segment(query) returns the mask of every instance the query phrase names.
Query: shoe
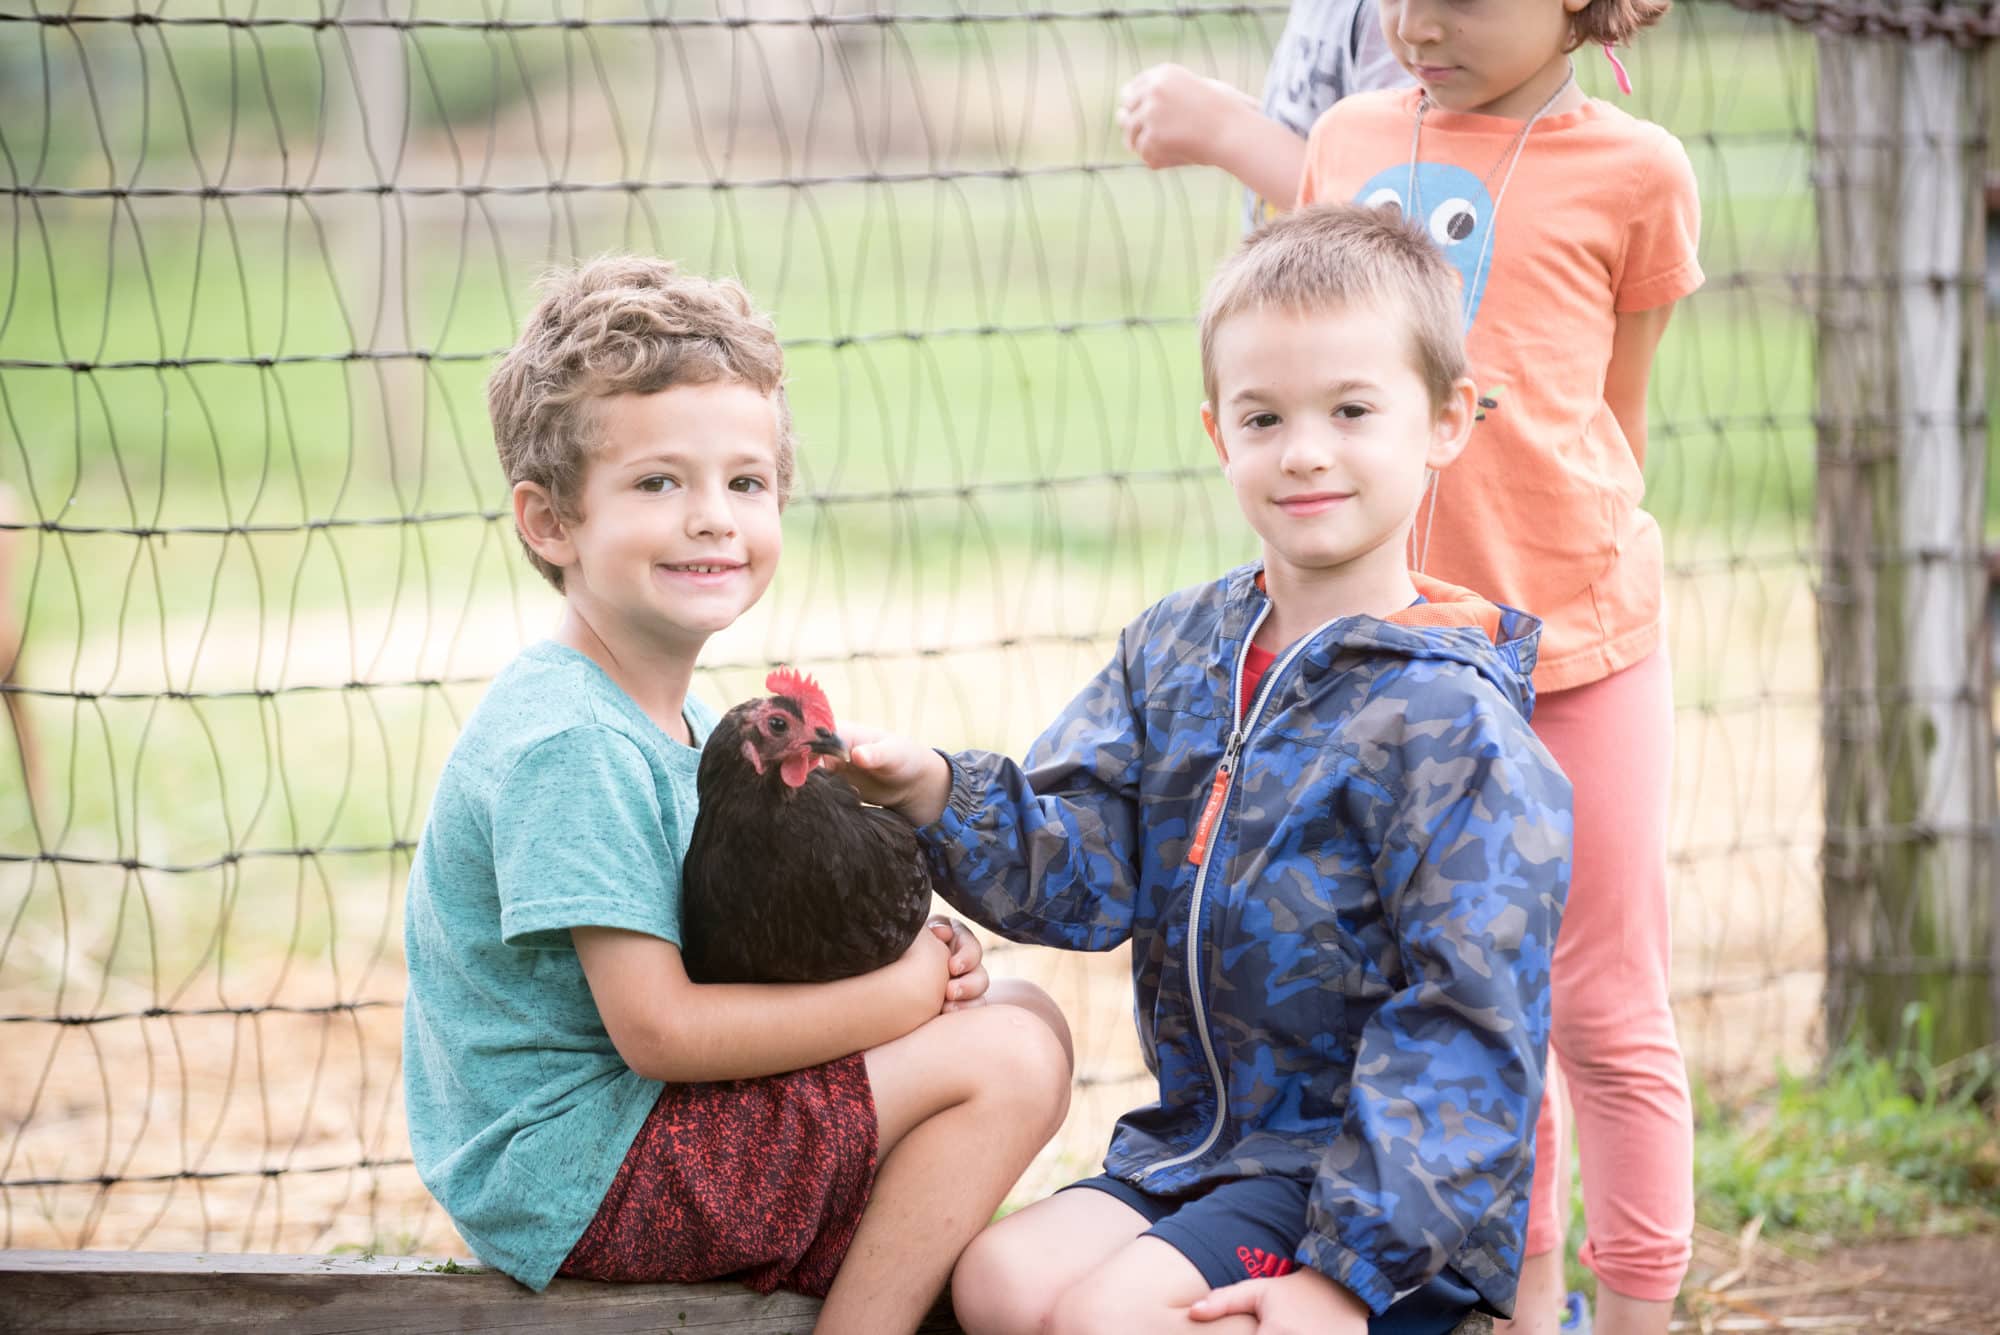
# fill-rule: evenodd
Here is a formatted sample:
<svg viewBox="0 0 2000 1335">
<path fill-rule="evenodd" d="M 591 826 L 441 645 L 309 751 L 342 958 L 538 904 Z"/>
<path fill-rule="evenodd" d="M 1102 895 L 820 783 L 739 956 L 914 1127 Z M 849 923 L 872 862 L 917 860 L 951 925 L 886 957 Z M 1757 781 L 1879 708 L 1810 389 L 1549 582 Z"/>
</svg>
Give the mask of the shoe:
<svg viewBox="0 0 2000 1335">
<path fill-rule="evenodd" d="M 1584 1293 L 1572 1291 L 1566 1295 L 1564 1313 L 1559 1329 L 1565 1335 L 1590 1335 L 1592 1328 L 1591 1314 L 1588 1301 Z"/>
</svg>

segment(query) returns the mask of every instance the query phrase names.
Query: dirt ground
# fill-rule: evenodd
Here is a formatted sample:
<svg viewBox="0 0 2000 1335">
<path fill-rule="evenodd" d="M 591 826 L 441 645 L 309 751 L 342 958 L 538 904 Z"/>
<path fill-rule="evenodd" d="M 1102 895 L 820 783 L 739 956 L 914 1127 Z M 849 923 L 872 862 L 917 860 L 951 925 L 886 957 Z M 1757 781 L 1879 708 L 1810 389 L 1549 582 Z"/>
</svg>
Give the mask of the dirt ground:
<svg viewBox="0 0 2000 1335">
<path fill-rule="evenodd" d="M 1878 1335 L 1983 1335 L 2000 1332 L 2000 1233 L 1897 1239 L 1831 1249 L 1810 1257 L 1787 1253 L 1763 1241 L 1752 1230 L 1737 1238 L 1705 1229 L 1697 1232 L 1695 1261 L 1673 1329 L 1703 1335 L 1765 1331 L 1869 1332 Z"/>
</svg>

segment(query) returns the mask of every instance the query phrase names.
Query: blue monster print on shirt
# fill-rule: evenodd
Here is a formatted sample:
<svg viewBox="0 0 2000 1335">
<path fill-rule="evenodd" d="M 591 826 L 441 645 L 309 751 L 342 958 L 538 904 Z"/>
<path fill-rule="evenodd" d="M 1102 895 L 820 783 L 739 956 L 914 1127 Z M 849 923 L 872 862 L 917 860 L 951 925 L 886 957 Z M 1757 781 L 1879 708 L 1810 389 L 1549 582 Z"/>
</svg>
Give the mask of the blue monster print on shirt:
<svg viewBox="0 0 2000 1335">
<path fill-rule="evenodd" d="M 1464 326 L 1470 329 L 1494 263 L 1490 240 L 1494 208 L 1484 183 L 1473 172 L 1454 165 L 1420 162 L 1415 169 L 1418 220 L 1461 276 Z M 1356 195 L 1356 202 L 1373 206 L 1392 204 L 1407 216 L 1413 211 L 1405 197 L 1411 181 L 1410 167 L 1406 164 L 1387 168 L 1367 181 Z"/>
</svg>

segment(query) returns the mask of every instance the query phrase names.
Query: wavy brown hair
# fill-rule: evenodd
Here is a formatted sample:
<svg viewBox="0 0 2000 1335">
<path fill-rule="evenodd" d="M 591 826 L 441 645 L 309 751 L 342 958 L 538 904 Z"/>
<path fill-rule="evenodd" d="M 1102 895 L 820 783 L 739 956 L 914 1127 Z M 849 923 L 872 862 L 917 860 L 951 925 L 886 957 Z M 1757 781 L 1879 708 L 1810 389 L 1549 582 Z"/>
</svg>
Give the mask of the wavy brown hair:
<svg viewBox="0 0 2000 1335">
<path fill-rule="evenodd" d="M 624 393 L 646 394 L 684 385 L 737 381 L 773 399 L 778 416 L 777 494 L 781 507 L 791 495 L 795 450 L 783 383 L 783 354 L 773 325 L 736 281 L 682 274 L 672 262 L 636 256 L 605 256 L 575 268 L 553 270 L 540 283 L 542 295 L 518 340 L 503 357 L 487 383 L 487 400 L 500 462 L 510 487 L 525 480 L 543 488 L 560 518 L 576 520 L 585 470 L 601 438 L 595 402 Z M 560 591 L 562 572 L 528 548 L 530 563 Z"/>
</svg>

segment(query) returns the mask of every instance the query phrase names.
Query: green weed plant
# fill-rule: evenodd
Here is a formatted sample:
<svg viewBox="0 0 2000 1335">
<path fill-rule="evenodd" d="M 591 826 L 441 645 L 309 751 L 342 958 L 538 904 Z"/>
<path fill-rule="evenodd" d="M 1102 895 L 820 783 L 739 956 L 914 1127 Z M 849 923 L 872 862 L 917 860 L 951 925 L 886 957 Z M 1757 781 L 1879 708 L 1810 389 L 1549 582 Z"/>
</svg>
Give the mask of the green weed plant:
<svg viewBox="0 0 2000 1335">
<path fill-rule="evenodd" d="M 2000 1134 L 1994 1116 L 1996 1055 L 1991 1049 L 1945 1065 L 1932 1061 L 1930 1012 L 1912 1007 L 1898 1051 L 1885 1057 L 1849 1044 L 1838 1051 L 1820 1074 L 1803 1076 L 1781 1070 L 1776 1088 L 1748 1105 L 1728 1109 L 1705 1093 L 1698 1096 L 1696 1158 L 1698 1214 L 1703 1223 L 1732 1233 L 1761 1215 L 1765 1234 L 1811 1248 L 1887 1237 L 1961 1232 L 2000 1227 Z"/>
</svg>

